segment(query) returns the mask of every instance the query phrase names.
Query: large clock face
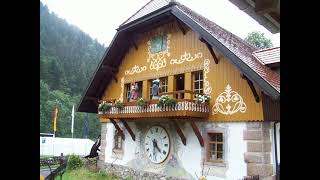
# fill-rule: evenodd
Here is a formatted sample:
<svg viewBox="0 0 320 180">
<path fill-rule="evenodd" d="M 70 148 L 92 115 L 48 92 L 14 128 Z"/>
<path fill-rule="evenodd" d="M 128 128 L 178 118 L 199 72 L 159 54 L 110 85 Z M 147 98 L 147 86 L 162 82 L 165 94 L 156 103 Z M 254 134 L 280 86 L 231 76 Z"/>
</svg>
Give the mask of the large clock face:
<svg viewBox="0 0 320 180">
<path fill-rule="evenodd" d="M 159 126 L 152 126 L 147 132 L 145 138 L 144 144 L 147 157 L 149 158 L 151 162 L 156 163 L 160 163 L 164 161 L 167 157 L 169 153 L 170 147 L 170 141 L 169 136 L 167 132 L 163 127 Z"/>
</svg>

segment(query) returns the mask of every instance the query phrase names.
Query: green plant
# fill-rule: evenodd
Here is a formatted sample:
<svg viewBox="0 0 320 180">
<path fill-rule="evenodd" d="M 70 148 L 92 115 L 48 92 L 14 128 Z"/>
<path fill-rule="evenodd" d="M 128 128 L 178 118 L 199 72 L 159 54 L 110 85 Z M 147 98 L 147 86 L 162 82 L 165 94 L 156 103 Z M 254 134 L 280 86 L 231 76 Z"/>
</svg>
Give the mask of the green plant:
<svg viewBox="0 0 320 180">
<path fill-rule="evenodd" d="M 83 162 L 79 156 L 77 155 L 70 155 L 68 159 L 67 166 L 67 168 L 68 170 L 72 170 L 77 169 L 82 167 L 84 163 Z"/>
<path fill-rule="evenodd" d="M 115 104 L 115 107 L 119 109 L 122 109 L 124 106 L 123 102 L 119 101 L 118 100 Z"/>
<path fill-rule="evenodd" d="M 148 105 L 148 101 L 143 99 L 144 98 L 140 98 L 137 102 L 137 106 L 144 107 Z"/>
<path fill-rule="evenodd" d="M 204 95 L 196 94 L 196 100 L 202 103 L 208 102 L 206 103 L 210 102 L 211 96 L 207 95 Z"/>
<path fill-rule="evenodd" d="M 112 106 L 111 104 L 107 103 L 104 101 L 100 104 L 99 103 L 98 111 L 100 111 L 104 113 L 109 110 Z"/>
<path fill-rule="evenodd" d="M 177 102 L 178 101 L 174 98 L 170 97 L 167 95 L 162 95 L 157 102 L 158 107 L 159 106 L 168 105 L 175 105 Z"/>
</svg>

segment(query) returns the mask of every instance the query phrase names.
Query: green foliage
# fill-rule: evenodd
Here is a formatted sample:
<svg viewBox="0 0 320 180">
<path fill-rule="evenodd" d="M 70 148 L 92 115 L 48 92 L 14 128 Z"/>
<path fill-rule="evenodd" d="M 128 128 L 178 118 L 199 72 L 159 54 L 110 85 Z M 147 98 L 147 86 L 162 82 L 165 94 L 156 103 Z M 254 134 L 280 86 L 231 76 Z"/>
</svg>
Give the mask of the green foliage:
<svg viewBox="0 0 320 180">
<path fill-rule="evenodd" d="M 67 170 L 72 170 L 77 169 L 82 167 L 84 163 L 83 162 L 79 156 L 77 155 L 70 155 L 68 159 L 67 166 Z"/>
<path fill-rule="evenodd" d="M 148 105 L 148 101 L 143 99 L 144 98 L 140 98 L 137 102 L 137 106 L 144 107 Z"/>
<path fill-rule="evenodd" d="M 109 110 L 112 106 L 111 104 L 103 102 L 103 103 L 100 104 L 98 108 L 98 111 L 100 111 L 104 113 Z"/>
<path fill-rule="evenodd" d="M 73 25 L 68 24 L 65 20 L 57 17 L 54 13 L 50 13 L 47 7 L 40 2 L 40 132 L 49 133 L 53 133 L 53 129 L 54 105 L 57 100 L 58 104 L 58 111 L 56 136 L 61 137 L 71 137 L 71 116 L 72 106 L 75 105 L 75 110 L 81 99 L 81 94 L 83 94 L 103 54 L 105 47 Z M 75 112 L 74 122 L 74 138 L 82 138 L 84 135 L 85 121 L 85 113 L 81 113 Z M 94 139 L 100 134 L 100 123 L 96 114 L 89 114 L 89 138 Z"/>
<path fill-rule="evenodd" d="M 115 107 L 119 109 L 122 109 L 124 106 L 123 102 L 119 101 L 118 100 L 115 104 Z"/>
<path fill-rule="evenodd" d="M 259 49 L 261 49 L 273 47 L 273 45 L 271 39 L 266 38 L 264 35 L 264 33 L 258 31 L 254 31 L 254 32 L 249 33 L 245 39 L 248 43 Z"/>
<path fill-rule="evenodd" d="M 168 105 L 175 105 L 177 102 L 178 101 L 174 98 L 168 96 L 168 95 L 165 95 L 161 96 L 157 102 L 158 107 L 159 106 Z"/>
<path fill-rule="evenodd" d="M 205 102 L 209 103 L 211 99 L 211 96 L 207 95 L 204 95 L 196 94 L 196 100 L 202 103 L 206 103 Z"/>
<path fill-rule="evenodd" d="M 120 180 L 120 178 L 117 178 L 107 174 L 105 170 L 102 170 L 97 172 L 91 171 L 83 167 L 78 169 L 72 170 L 68 170 L 63 174 L 62 179 L 58 176 L 54 179 L 57 180 L 94 180 Z"/>
</svg>

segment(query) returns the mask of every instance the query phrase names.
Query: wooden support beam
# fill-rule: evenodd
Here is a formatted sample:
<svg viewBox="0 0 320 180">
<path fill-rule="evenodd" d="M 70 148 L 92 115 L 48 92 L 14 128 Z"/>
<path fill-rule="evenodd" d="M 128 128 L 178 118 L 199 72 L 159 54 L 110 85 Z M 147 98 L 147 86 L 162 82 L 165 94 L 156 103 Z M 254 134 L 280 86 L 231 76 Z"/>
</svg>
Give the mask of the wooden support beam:
<svg viewBox="0 0 320 180">
<path fill-rule="evenodd" d="M 245 78 L 253 94 L 255 98 L 255 100 L 258 104 L 260 102 L 260 98 L 251 80 L 249 80 L 244 74 L 243 76 L 242 74 L 243 78 Z"/>
<path fill-rule="evenodd" d="M 219 61 L 214 51 L 213 50 L 211 45 L 201 37 L 200 40 L 201 42 L 205 43 L 213 58 L 215 62 L 215 64 L 218 64 Z"/>
<path fill-rule="evenodd" d="M 124 134 L 122 130 L 115 121 L 114 119 L 110 119 L 110 120 L 113 124 L 117 130 L 118 131 L 118 135 L 119 133 L 123 141 L 124 139 L 125 141 L 125 137 Z"/>
<path fill-rule="evenodd" d="M 183 34 L 184 36 L 186 33 L 186 31 L 183 26 L 181 22 L 179 22 L 181 21 L 176 18 L 176 22 L 179 28 Z"/>
<path fill-rule="evenodd" d="M 177 132 L 180 137 L 183 144 L 186 145 L 186 138 L 183 133 L 178 124 L 177 121 L 173 119 L 173 124 Z"/>
<path fill-rule="evenodd" d="M 191 126 L 198 139 L 201 146 L 204 147 L 204 141 L 202 136 L 199 130 L 194 121 L 190 121 Z"/>
<path fill-rule="evenodd" d="M 279 0 L 256 0 L 255 3 L 255 11 L 256 13 L 261 15 L 272 12 L 277 12 L 278 4 L 279 4 Z"/>
<path fill-rule="evenodd" d="M 124 119 L 120 119 L 120 120 L 127 130 L 131 136 L 133 140 L 134 142 L 135 140 L 135 135 L 132 130 L 128 124 Z"/>
</svg>

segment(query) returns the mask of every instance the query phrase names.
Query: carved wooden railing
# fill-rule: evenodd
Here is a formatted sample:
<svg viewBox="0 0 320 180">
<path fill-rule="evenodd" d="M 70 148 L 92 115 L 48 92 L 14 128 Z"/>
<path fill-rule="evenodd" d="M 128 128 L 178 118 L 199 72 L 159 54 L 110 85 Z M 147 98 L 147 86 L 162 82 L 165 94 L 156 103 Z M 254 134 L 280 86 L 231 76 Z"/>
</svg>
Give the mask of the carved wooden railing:
<svg viewBox="0 0 320 180">
<path fill-rule="evenodd" d="M 111 107 L 108 111 L 104 112 L 99 112 L 100 115 L 109 118 L 131 118 L 154 117 L 189 117 L 204 118 L 208 116 L 209 112 L 209 106 L 207 103 L 203 103 L 188 99 L 177 99 L 177 103 L 174 105 L 163 105 L 159 106 L 157 103 L 157 100 L 150 100 L 148 104 L 144 107 L 138 106 L 136 102 L 129 102 L 123 103 L 124 107 L 120 109 L 116 107 Z M 182 97 L 179 94 L 185 93 L 189 93 L 193 95 L 196 94 L 191 91 L 174 91 L 176 92 L 163 93 L 161 94 L 173 95 L 178 94 L 178 97 Z"/>
</svg>

